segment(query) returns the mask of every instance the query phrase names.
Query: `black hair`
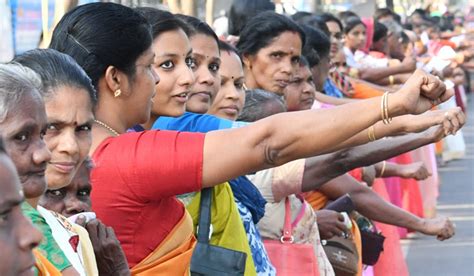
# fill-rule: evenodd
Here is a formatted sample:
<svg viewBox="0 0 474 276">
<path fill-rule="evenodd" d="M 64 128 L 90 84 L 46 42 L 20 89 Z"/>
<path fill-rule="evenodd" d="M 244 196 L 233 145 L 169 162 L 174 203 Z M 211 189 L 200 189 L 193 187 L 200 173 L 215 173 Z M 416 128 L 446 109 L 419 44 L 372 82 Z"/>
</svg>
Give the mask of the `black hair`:
<svg viewBox="0 0 474 276">
<path fill-rule="evenodd" d="M 319 16 L 317 16 L 307 12 L 299 12 L 297 13 L 291 17 L 294 21 L 300 25 L 308 25 L 317 29 L 319 29 L 323 31 L 326 35 L 330 36 L 330 33 L 325 21 Z"/>
<path fill-rule="evenodd" d="M 302 28 L 305 33 L 306 37 L 306 42 L 303 49 L 303 54 L 306 58 L 311 68 L 319 63 L 320 59 L 328 57 L 330 53 L 330 40 L 328 36 L 320 30 L 307 25 L 303 25 Z M 312 54 L 311 50 L 316 51 L 317 55 L 317 61 L 315 56 Z"/>
<path fill-rule="evenodd" d="M 191 31 L 187 24 L 180 20 L 174 15 L 170 12 L 149 7 L 139 7 L 134 10 L 138 12 L 150 23 L 151 27 L 152 35 L 153 39 L 157 37 L 161 34 L 168 31 L 172 31 L 182 29 L 188 36 Z"/>
<path fill-rule="evenodd" d="M 331 22 L 335 22 L 339 27 L 341 31 L 342 32 L 344 28 L 342 23 L 337 17 L 330 13 L 323 13 L 318 16 L 326 23 Z"/>
<path fill-rule="evenodd" d="M 71 86 L 76 88 L 85 89 L 89 95 L 93 106 L 97 101 L 97 95 L 95 90 L 89 77 L 73 58 L 65 54 L 59 52 L 53 49 L 35 49 L 26 52 L 14 58 L 13 61 L 18 63 L 33 70 L 40 76 L 42 85 L 41 93 L 43 97 L 47 98 L 52 94 L 54 94 L 55 89 L 61 86 Z"/>
<path fill-rule="evenodd" d="M 394 16 L 394 12 L 389 8 L 380 8 L 376 10 L 374 14 L 374 18 L 375 20 L 379 20 L 384 17 L 391 16 L 393 17 Z"/>
<path fill-rule="evenodd" d="M 410 42 L 410 38 L 409 37 L 406 33 L 402 31 L 400 34 L 400 40 L 401 44 L 408 44 Z"/>
<path fill-rule="evenodd" d="M 216 41 L 217 44 L 219 44 L 219 40 L 216 34 L 212 28 L 206 23 L 195 17 L 179 14 L 175 16 L 181 20 L 185 22 L 188 26 L 189 30 L 187 33 L 190 38 L 195 35 L 200 34 L 202 34 L 208 36 L 212 38 Z"/>
<path fill-rule="evenodd" d="M 296 32 L 300 37 L 303 46 L 305 42 L 305 35 L 303 31 L 294 21 L 287 17 L 273 12 L 267 11 L 260 14 L 253 18 L 247 23 L 242 31 L 237 47 L 243 56 L 248 55 L 253 55 L 263 48 L 267 47 L 271 43 L 273 39 L 277 37 L 284 32 Z"/>
<path fill-rule="evenodd" d="M 344 23 L 348 18 L 352 17 L 356 17 L 360 19 L 360 18 L 355 12 L 349 11 L 343 11 L 338 14 L 338 17 L 343 23 L 344 26 L 346 24 Z"/>
<path fill-rule="evenodd" d="M 394 20 L 399 24 L 402 25 L 402 20 L 401 16 L 397 13 L 393 13 L 393 15 L 392 15 Z"/>
<path fill-rule="evenodd" d="M 282 110 L 286 111 L 286 105 L 282 97 L 274 93 L 269 92 L 261 89 L 251 89 L 246 91 L 246 96 L 245 104 L 240 115 L 237 120 L 247 122 L 254 122 L 261 119 L 265 118 L 274 114 L 269 111 L 265 106 L 271 104 L 276 103 L 281 105 Z"/>
<path fill-rule="evenodd" d="M 380 40 L 388 35 L 388 31 L 387 27 L 383 24 L 377 21 L 374 21 L 374 25 L 373 42 L 374 43 L 378 42 Z"/>
<path fill-rule="evenodd" d="M 239 52 L 235 47 L 228 43 L 224 41 L 220 40 L 218 42 L 219 50 L 221 51 L 225 51 L 227 52 L 236 54 L 242 62 L 242 60 L 241 56 Z"/>
<path fill-rule="evenodd" d="M 301 57 L 299 62 L 300 66 L 305 67 L 309 67 L 307 68 L 311 67 L 309 63 L 309 62 L 305 56 L 303 56 Z"/>
<path fill-rule="evenodd" d="M 343 30 L 345 34 L 347 34 L 354 28 L 358 25 L 362 24 L 365 27 L 363 28 L 367 27 L 365 25 L 359 17 L 357 17 L 351 16 L 353 17 L 348 17 L 344 20 L 343 21 L 344 28 Z"/>
<path fill-rule="evenodd" d="M 142 15 L 130 8 L 115 3 L 92 3 L 76 7 L 64 15 L 55 28 L 50 46 L 49 47 L 72 56 L 86 72 L 96 88 L 99 80 L 105 73 L 108 66 L 113 66 L 124 72 L 129 76 L 134 77 L 136 68 L 135 61 L 152 45 L 151 28 L 147 21 Z"/>
<path fill-rule="evenodd" d="M 229 13 L 228 20 L 229 34 L 232 35 L 239 36 L 242 30 L 249 20 L 257 15 L 262 12 L 267 11 L 275 11 L 275 4 L 268 0 L 234 0 L 230 8 Z"/>
</svg>

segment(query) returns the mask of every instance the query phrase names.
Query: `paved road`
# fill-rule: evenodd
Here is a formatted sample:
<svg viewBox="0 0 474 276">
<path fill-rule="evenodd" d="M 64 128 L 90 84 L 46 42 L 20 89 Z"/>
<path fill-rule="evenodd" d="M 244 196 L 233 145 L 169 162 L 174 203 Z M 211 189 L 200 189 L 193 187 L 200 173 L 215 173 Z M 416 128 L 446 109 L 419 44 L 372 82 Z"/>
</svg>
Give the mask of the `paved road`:
<svg viewBox="0 0 474 276">
<path fill-rule="evenodd" d="M 438 275 L 474 275 L 474 97 L 471 96 L 468 106 L 469 112 L 467 125 L 463 128 L 467 149 L 466 155 L 464 159 L 450 162 L 444 167 L 440 169 L 441 180 L 440 195 L 438 202 L 438 214 L 451 217 L 457 227 L 457 233 L 455 237 L 447 241 L 440 242 L 430 237 L 425 237 L 417 235 L 415 238 L 403 241 L 405 251 L 410 273 L 413 276 Z"/>
</svg>

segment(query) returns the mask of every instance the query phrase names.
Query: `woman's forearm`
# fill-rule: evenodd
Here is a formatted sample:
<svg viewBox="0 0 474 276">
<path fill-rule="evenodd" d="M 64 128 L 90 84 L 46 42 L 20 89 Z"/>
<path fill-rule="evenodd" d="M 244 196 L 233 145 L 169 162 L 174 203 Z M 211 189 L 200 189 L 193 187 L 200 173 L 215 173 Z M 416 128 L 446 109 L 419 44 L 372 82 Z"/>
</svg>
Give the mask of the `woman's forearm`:
<svg viewBox="0 0 474 276">
<path fill-rule="evenodd" d="M 375 123 L 381 120 L 381 96 L 328 109 L 304 111 L 278 114 L 256 122 L 251 125 L 238 129 L 209 132 L 206 137 L 204 145 L 203 168 L 203 186 L 218 184 L 230 179 L 259 170 L 280 165 L 293 160 L 314 156 L 334 151 L 340 148 L 341 143 Z M 393 95 L 388 103 L 391 116 L 395 117 L 404 113 L 402 100 Z"/>
<path fill-rule="evenodd" d="M 390 75 L 394 75 L 407 72 L 406 71 L 404 65 L 400 64 L 400 65 L 392 67 L 376 68 L 364 68 L 359 70 L 359 77 L 364 80 L 371 82 L 376 82 L 376 83 L 381 79 L 383 79 L 389 77 Z"/>
<path fill-rule="evenodd" d="M 317 189 L 323 184 L 334 178 L 354 169 L 374 164 L 431 143 L 435 141 L 431 130 L 416 134 L 410 134 L 398 137 L 389 138 L 352 148 L 344 149 L 333 153 L 317 156 L 306 159 L 305 168 L 303 178 L 302 189 L 304 192 Z"/>
<path fill-rule="evenodd" d="M 386 201 L 369 188 L 361 184 L 352 177 L 346 174 L 332 180 L 320 188 L 322 192 L 332 199 L 336 199 L 344 194 L 349 193 L 357 211 L 368 218 L 373 220 L 388 224 L 407 228 L 418 231 L 422 230 L 422 219 Z"/>
<path fill-rule="evenodd" d="M 333 105 L 341 105 L 358 101 L 358 99 L 342 98 L 337 98 L 330 96 L 327 95 L 320 92 L 316 92 L 315 95 L 315 99 L 320 102 Z"/>
</svg>

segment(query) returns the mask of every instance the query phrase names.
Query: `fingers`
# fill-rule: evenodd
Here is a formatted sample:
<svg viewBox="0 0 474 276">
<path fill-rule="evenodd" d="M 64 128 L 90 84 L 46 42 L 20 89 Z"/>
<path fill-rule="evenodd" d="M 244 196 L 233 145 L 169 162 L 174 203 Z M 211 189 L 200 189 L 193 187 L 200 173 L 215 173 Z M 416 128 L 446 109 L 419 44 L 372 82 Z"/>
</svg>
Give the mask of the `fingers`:
<svg viewBox="0 0 474 276">
<path fill-rule="evenodd" d="M 75 222 L 78 225 L 85 228 L 86 222 L 86 217 L 83 215 L 79 215 Z"/>
<path fill-rule="evenodd" d="M 421 86 L 421 94 L 427 98 L 432 100 L 436 100 L 438 99 L 442 100 L 446 96 L 441 96 L 446 93 L 446 87 L 444 83 L 438 78 L 432 75 L 425 73 L 424 74 L 424 82 Z"/>
<path fill-rule="evenodd" d="M 465 117 L 462 111 L 459 107 L 458 107 L 445 111 L 444 115 L 443 127 L 445 131 L 445 135 L 454 134 L 464 125 L 465 121 Z"/>
</svg>

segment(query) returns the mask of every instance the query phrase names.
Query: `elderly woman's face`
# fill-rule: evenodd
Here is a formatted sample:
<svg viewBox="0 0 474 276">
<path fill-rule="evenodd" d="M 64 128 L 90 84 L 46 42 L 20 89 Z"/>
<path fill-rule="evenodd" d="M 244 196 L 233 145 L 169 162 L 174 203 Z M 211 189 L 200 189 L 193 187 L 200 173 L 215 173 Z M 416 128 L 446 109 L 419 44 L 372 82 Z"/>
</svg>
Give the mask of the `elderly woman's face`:
<svg viewBox="0 0 474 276">
<path fill-rule="evenodd" d="M 14 166 L 6 154 L 2 153 L 0 156 L 0 180 L 1 178 L 0 192 L 0 275 L 34 275 L 33 269 L 35 262 L 32 251 L 41 241 L 42 235 L 23 214 L 21 210 L 20 205 L 24 199 L 21 189 L 19 180 Z"/>
<path fill-rule="evenodd" d="M 298 33 L 286 31 L 273 39 L 269 45 L 259 50 L 255 55 L 251 55 L 244 57 L 244 61 L 246 72 L 246 82 L 250 88 L 259 88 L 282 95 L 292 76 L 298 67 L 301 54 L 302 42 Z"/>
<path fill-rule="evenodd" d="M 11 158 L 17 169 L 19 177 L 23 187 L 24 194 L 27 199 L 40 197 L 45 191 L 47 186 L 45 176 L 45 172 L 47 164 L 50 160 L 51 155 L 44 142 L 43 138 L 47 125 L 46 115 L 43 102 L 38 93 L 28 93 L 23 95 L 13 110 L 0 125 L 0 131 L 4 139 L 7 152 Z"/>
<path fill-rule="evenodd" d="M 91 211 L 91 204 L 90 195 L 92 187 L 91 186 L 89 174 L 89 169 L 83 164 L 79 169 L 72 181 L 68 186 L 54 190 L 49 188 L 46 192 L 40 199 L 39 204 L 45 208 L 63 215 L 63 216 L 68 217 L 79 213 Z"/>
<path fill-rule="evenodd" d="M 46 177 L 48 185 L 48 189 L 58 189 L 63 187 L 69 185 L 81 165 L 87 156 L 91 145 L 91 127 L 94 117 L 92 111 L 92 105 L 90 97 L 87 91 L 83 89 L 67 86 L 62 86 L 55 89 L 53 94 L 45 99 L 45 103 L 48 125 L 45 136 L 45 141 L 51 153 L 51 159 L 47 166 Z"/>
</svg>

